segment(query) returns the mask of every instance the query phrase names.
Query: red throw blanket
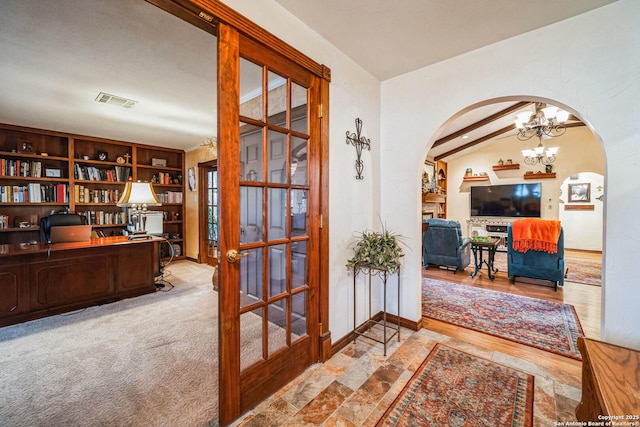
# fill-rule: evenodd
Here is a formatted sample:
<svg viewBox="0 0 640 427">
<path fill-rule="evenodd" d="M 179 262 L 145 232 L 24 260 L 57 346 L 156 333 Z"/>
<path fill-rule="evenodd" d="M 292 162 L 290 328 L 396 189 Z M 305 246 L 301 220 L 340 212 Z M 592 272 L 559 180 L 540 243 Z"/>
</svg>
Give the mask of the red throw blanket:
<svg viewBox="0 0 640 427">
<path fill-rule="evenodd" d="M 512 224 L 512 230 L 513 248 L 517 251 L 526 253 L 529 250 L 533 250 L 542 251 L 550 253 L 557 253 L 557 244 L 561 229 L 560 221 L 556 220 L 530 219 L 515 220 Z"/>
</svg>

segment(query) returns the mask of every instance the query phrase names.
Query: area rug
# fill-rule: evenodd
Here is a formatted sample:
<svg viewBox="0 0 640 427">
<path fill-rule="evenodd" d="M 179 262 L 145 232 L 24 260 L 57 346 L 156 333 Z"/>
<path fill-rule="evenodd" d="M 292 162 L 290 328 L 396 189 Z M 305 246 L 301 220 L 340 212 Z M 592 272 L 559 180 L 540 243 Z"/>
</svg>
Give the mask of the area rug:
<svg viewBox="0 0 640 427">
<path fill-rule="evenodd" d="M 574 307 L 570 305 L 451 283 L 427 278 L 422 278 L 422 316 L 436 319 L 540 349 L 579 360 L 582 359 L 577 347 L 577 338 L 584 335 Z"/>
<path fill-rule="evenodd" d="M 602 268 L 601 257 L 596 259 L 570 255 L 565 252 L 565 281 L 596 286 L 601 286 Z M 506 275 L 508 271 L 507 264 L 507 254 L 503 252 L 497 252 L 494 261 L 494 265 L 498 270 Z"/>
<path fill-rule="evenodd" d="M 514 369 L 443 345 L 437 344 L 389 408 L 378 422 L 375 427 L 436 426 L 533 426 L 533 403 L 534 377 L 530 375 Z"/>
</svg>

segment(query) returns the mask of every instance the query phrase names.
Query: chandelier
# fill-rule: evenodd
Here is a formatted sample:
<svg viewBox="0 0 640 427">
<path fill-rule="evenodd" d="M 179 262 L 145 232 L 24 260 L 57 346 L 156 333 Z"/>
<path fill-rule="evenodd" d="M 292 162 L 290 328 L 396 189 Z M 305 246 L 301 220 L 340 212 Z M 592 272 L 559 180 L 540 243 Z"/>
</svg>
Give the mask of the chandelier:
<svg viewBox="0 0 640 427">
<path fill-rule="evenodd" d="M 556 159 L 556 154 L 559 147 L 550 147 L 545 150 L 542 144 L 542 139 L 549 139 L 563 135 L 567 131 L 563 123 L 567 121 L 569 113 L 554 106 L 549 106 L 543 107 L 542 103 L 536 103 L 534 112 L 528 111 L 519 113 L 515 122 L 516 128 L 518 129 L 517 138 L 522 141 L 527 141 L 536 135 L 539 139 L 539 145 L 534 149 L 530 149 L 522 150 L 525 164 L 534 165 L 540 163 L 546 165 L 553 163 Z"/>
<path fill-rule="evenodd" d="M 535 103 L 535 112 L 527 111 L 519 113 L 515 122 L 516 128 L 518 129 L 517 138 L 522 141 L 527 141 L 536 135 L 540 140 L 544 138 L 551 138 L 560 136 L 565 133 L 566 129 L 562 123 L 567 121 L 569 113 L 554 106 L 550 106 L 542 107 L 543 104 Z"/>
<path fill-rule="evenodd" d="M 553 163 L 556 159 L 556 154 L 559 148 L 560 147 L 550 147 L 545 150 L 541 141 L 535 149 L 528 149 L 522 150 L 522 154 L 524 157 L 524 163 L 530 165 L 534 165 L 540 163 L 546 165 Z"/>
</svg>

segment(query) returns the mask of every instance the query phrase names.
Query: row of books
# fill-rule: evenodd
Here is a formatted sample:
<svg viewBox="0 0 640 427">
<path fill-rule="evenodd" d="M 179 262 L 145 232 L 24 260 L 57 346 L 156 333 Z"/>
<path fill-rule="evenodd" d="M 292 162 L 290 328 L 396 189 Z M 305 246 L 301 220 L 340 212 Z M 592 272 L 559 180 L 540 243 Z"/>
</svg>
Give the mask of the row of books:
<svg viewBox="0 0 640 427">
<path fill-rule="evenodd" d="M 9 186 L 0 186 L 0 203 L 68 203 L 69 199 L 68 184 L 51 184 L 29 183 L 28 185 L 18 186 L 19 185 Z"/>
<path fill-rule="evenodd" d="M 181 185 L 182 183 L 182 174 L 172 174 L 165 172 L 159 172 L 154 174 L 152 178 L 152 183 L 162 184 L 166 184 Z"/>
<path fill-rule="evenodd" d="M 158 197 L 161 203 L 182 203 L 183 198 L 182 196 L 182 192 L 167 191 L 166 193 L 161 193 L 157 194 Z"/>
<path fill-rule="evenodd" d="M 92 211 L 87 211 L 85 212 L 78 212 L 79 214 L 84 216 L 87 218 L 88 224 L 95 225 L 109 225 L 120 224 L 125 225 L 127 221 L 127 213 L 122 211 L 118 212 Z"/>
<path fill-rule="evenodd" d="M 0 229 L 8 229 L 10 225 L 9 222 L 9 216 L 0 214 Z"/>
<path fill-rule="evenodd" d="M 38 161 L 34 161 L 7 159 L 2 158 L 0 161 L 0 176 L 14 176 L 33 177 L 38 178 L 42 177 L 42 162 Z"/>
<path fill-rule="evenodd" d="M 74 178 L 80 180 L 102 181 L 115 182 L 127 182 L 132 171 L 130 167 L 118 166 L 106 169 L 102 168 L 98 168 L 91 166 L 84 166 L 76 163 L 74 169 Z"/>
<path fill-rule="evenodd" d="M 74 189 L 75 191 L 75 199 L 77 203 L 115 203 L 119 200 L 120 192 L 118 189 L 91 189 L 81 185 L 76 185 Z"/>
</svg>

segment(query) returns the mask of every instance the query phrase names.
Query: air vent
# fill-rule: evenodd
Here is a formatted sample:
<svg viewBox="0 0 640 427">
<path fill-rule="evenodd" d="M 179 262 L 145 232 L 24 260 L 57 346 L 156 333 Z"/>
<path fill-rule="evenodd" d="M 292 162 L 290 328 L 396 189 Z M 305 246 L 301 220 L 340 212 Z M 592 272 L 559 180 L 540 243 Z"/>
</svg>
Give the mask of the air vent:
<svg viewBox="0 0 640 427">
<path fill-rule="evenodd" d="M 104 92 L 100 92 L 95 100 L 100 103 L 112 105 L 119 107 L 125 108 L 129 109 L 139 102 L 137 101 L 118 96 L 105 93 Z"/>
</svg>

